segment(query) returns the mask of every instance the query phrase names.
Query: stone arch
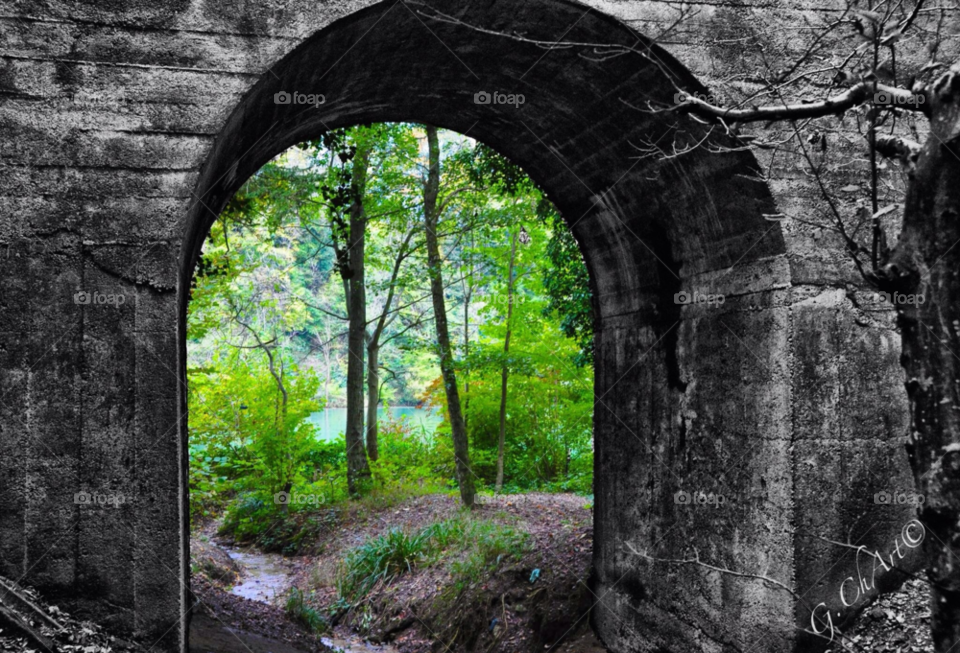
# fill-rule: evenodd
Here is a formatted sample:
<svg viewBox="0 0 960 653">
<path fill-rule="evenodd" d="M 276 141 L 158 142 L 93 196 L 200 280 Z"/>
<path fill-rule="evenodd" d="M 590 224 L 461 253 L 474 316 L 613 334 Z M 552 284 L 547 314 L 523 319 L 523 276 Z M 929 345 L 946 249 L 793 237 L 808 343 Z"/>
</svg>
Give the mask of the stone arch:
<svg viewBox="0 0 960 653">
<path fill-rule="evenodd" d="M 607 46 L 648 47 L 649 41 L 609 16 L 574 2 L 552 1 L 508 5 L 504 3 L 377 3 L 338 21 L 310 37 L 265 73 L 227 120 L 202 171 L 183 249 L 184 276 L 188 274 L 214 213 L 257 168 L 283 148 L 334 127 L 370 121 L 425 121 L 467 134 L 491 145 L 522 165 L 564 211 L 589 257 L 600 295 L 622 294 L 615 304 L 608 299 L 602 308 L 610 315 L 638 309 L 627 293 L 658 284 L 657 263 L 641 234 L 655 242 L 669 231 L 673 258 L 687 276 L 785 252 L 779 226 L 761 217 L 776 210 L 768 188 L 758 178 L 753 155 L 743 152 L 719 156 L 701 150 L 672 162 L 642 161 L 632 143 L 671 135 L 672 118 L 642 114 L 627 105 L 671 101 L 676 89 L 661 67 L 691 88 L 704 90 L 672 56 L 654 46 L 660 67 L 633 53 L 593 63 L 581 56 L 590 48 L 549 51 L 531 44 L 430 19 L 429 15 L 448 15 L 485 29 L 507 33 L 522 24 L 527 38 L 543 40 L 574 25 L 565 38 Z M 322 93 L 327 101 L 318 107 L 274 104 L 274 93 Z M 523 105 L 476 105 L 473 95 L 480 91 L 523 94 Z M 707 131 L 692 120 L 685 123 L 691 138 L 702 138 Z M 629 251 L 628 258 L 599 260 Z"/>
<path fill-rule="evenodd" d="M 184 643 L 188 600 L 184 314 L 192 269 L 212 220 L 245 179 L 281 150 L 328 128 L 368 121 L 422 121 L 466 133 L 512 157 L 543 187 L 570 223 L 589 264 L 599 322 L 597 335 L 594 625 L 611 650 L 697 651 L 764 642 L 764 650 L 809 650 L 799 633 L 820 601 L 848 616 L 835 591 L 853 562 L 801 533 L 845 540 L 850 522 L 868 520 L 870 547 L 889 549 L 909 512 L 871 507 L 871 493 L 910 482 L 902 446 L 905 406 L 891 329 L 878 326 L 842 333 L 858 319 L 840 287 L 818 281 L 825 265 L 767 216 L 778 208 L 750 153 L 697 151 L 667 160 L 637 160 L 636 143 L 673 137 L 668 120 L 629 108 L 673 96 L 664 67 L 692 90 L 707 91 L 671 55 L 654 46 L 661 66 L 633 54 L 600 59 L 591 48 L 545 50 L 532 44 L 431 19 L 437 10 L 481 28 L 552 42 L 558 38 L 617 46 L 647 45 L 644 37 L 596 8 L 563 0 L 347 3 L 334 10 L 306 0 L 275 0 L 250 6 L 159 0 L 133 3 L 117 20 L 100 17 L 94 3 L 79 3 L 74 15 L 51 3 L 55 20 L 28 29 L 58 30 L 47 51 L 26 51 L 5 62 L 0 87 L 25 96 L 47 114 L 19 122 L 4 114 L 20 138 L 35 138 L 46 146 L 36 157 L 10 154 L 23 168 L 0 183 L 9 195 L 21 194 L 14 223 L 0 222 L 3 271 L 16 285 L 10 296 L 50 298 L 48 313 L 12 312 L 6 326 L 34 357 L 0 346 L 6 417 L 15 401 L 36 406 L 24 435 L 0 431 L 0 441 L 14 453 L 0 458 L 0 493 L 17 497 L 0 511 L 0 570 L 90 609 L 92 615 L 173 648 Z M 116 513 L 43 516 L 43 500 L 68 498 L 81 487 L 65 480 L 67 468 L 93 489 L 121 480 L 136 500 Z M 45 115 L 59 116 L 56 102 L 90 88 L 110 135 L 79 131 L 62 142 L 41 123 Z M 636 556 L 681 558 L 692 541 L 719 566 L 766 575 L 799 589 L 803 601 L 767 584 Z M 70 300 L 78 285 L 121 289 L 134 298 L 112 315 L 77 308 Z M 677 492 L 702 491 L 729 496 L 722 510 L 692 510 L 676 501 Z M 131 117 L 95 95 L 104 89 L 148 96 Z M 320 108 L 275 104 L 275 92 L 324 93 Z M 474 104 L 479 91 L 524 94 L 521 106 Z M 66 329 L 83 329 L 55 364 L 43 356 Z M 673 296 L 683 291 L 723 295 L 723 304 L 678 304 Z M 823 502 L 817 493 L 826 483 L 852 496 L 850 506 Z M 32 86 L 31 76 L 52 79 L 60 96 Z M 63 463 L 56 470 L 40 461 L 52 444 Z M 93 380 L 106 389 L 89 401 L 82 383 Z M 641 14 L 659 3 L 629 1 L 629 11 Z M 58 381 L 77 396 L 53 401 Z M 700 124 L 685 121 L 689 139 L 705 134 Z M 117 190 L 145 200 L 124 204 L 113 198 Z M 51 201 L 46 185 L 56 183 L 65 203 Z M 261 46 L 278 62 L 263 70 Z M 88 215 L 78 220 L 72 201 L 83 201 Z"/>
<path fill-rule="evenodd" d="M 181 303 L 203 240 L 218 211 L 250 175 L 281 150 L 332 128 L 369 121 L 425 121 L 466 134 L 491 145 L 523 167 L 541 185 L 571 225 L 591 273 L 597 317 L 597 395 L 602 398 L 596 409 L 597 491 L 596 592 L 621 591 L 633 601 L 653 579 L 628 577 L 623 587 L 625 534 L 616 524 L 643 503 L 623 500 L 639 464 L 657 496 L 675 485 L 670 478 L 686 466 L 681 461 L 658 459 L 655 434 L 643 442 L 645 428 L 676 432 L 672 421 L 692 367 L 680 349 L 693 346 L 716 327 L 701 306 L 683 314 L 673 295 L 685 289 L 739 295 L 743 275 L 767 274 L 766 286 L 787 281 L 787 275 L 769 273 L 786 250 L 779 223 L 763 218 L 777 209 L 750 153 L 713 154 L 705 148 L 672 160 L 640 159 L 634 144 L 673 136 L 672 117 L 644 114 L 629 106 L 671 101 L 676 89 L 663 68 L 691 87 L 705 91 L 677 61 L 620 22 L 577 3 L 551 0 L 515 4 L 444 1 L 428 4 L 374 4 L 317 32 L 264 73 L 227 120 L 200 175 L 181 253 Z M 564 37 L 577 42 L 653 47 L 660 65 L 634 53 L 592 62 L 589 48 L 548 51 L 531 44 L 430 19 L 429 12 L 441 12 L 474 26 L 546 41 L 574 26 Z M 758 628 L 771 617 L 789 620 L 789 603 L 773 595 L 782 605 L 736 615 Z M 474 94 L 482 91 L 524 95 L 521 106 L 476 104 Z M 275 93 L 323 94 L 326 102 L 318 107 L 275 103 Z M 663 629 L 664 642 L 690 647 L 692 641 L 675 626 Z M 691 140 L 705 137 L 706 127 L 686 120 Z M 792 556 L 784 551 L 782 572 L 791 573 Z M 683 604 L 692 593 L 672 599 Z M 615 620 L 623 608 L 610 608 Z M 790 482 L 787 472 L 776 482 Z"/>
</svg>

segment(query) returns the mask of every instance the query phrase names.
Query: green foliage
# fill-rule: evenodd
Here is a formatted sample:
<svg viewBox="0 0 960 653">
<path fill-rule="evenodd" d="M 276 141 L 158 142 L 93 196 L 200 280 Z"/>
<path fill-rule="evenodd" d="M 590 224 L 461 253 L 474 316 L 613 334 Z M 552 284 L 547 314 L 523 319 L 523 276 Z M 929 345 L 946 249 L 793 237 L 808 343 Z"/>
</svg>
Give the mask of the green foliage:
<svg viewBox="0 0 960 653">
<path fill-rule="evenodd" d="M 456 593 L 460 593 L 469 585 L 479 582 L 503 563 L 509 560 L 519 560 L 525 552 L 529 550 L 529 535 L 512 527 L 488 521 L 473 521 L 467 533 L 468 539 L 462 540 L 463 546 L 461 556 L 452 560 L 450 567 L 454 581 L 451 588 Z"/>
<path fill-rule="evenodd" d="M 321 535 L 335 527 L 339 517 L 336 509 L 324 505 L 302 509 L 277 504 L 274 497 L 261 492 L 251 491 L 241 493 L 226 509 L 220 531 L 220 535 L 228 535 L 241 542 L 256 543 L 263 551 L 276 551 L 290 556 L 308 550 Z"/>
<path fill-rule="evenodd" d="M 349 553 L 345 559 L 343 569 L 337 580 L 338 595 L 347 600 L 353 601 L 365 595 L 379 582 L 388 582 L 395 577 L 412 569 L 425 558 L 429 551 L 430 540 L 425 532 L 409 535 L 397 529 L 392 529 L 385 535 L 369 540 Z"/>
<path fill-rule="evenodd" d="M 468 585 L 475 582 L 508 559 L 519 559 L 529 548 L 529 535 L 509 526 L 464 515 L 457 518 L 434 523 L 411 534 L 395 529 L 370 540 L 349 552 L 338 575 L 337 588 L 340 599 L 345 605 L 354 604 L 368 593 L 379 583 L 388 583 L 398 576 L 420 566 L 433 565 L 446 562 L 454 579 L 453 589 L 458 593 Z"/>
<path fill-rule="evenodd" d="M 315 430 L 307 418 L 322 406 L 315 398 L 319 382 L 310 370 L 300 371 L 291 361 L 287 365 L 286 391 L 288 397 L 284 400 L 275 380 L 262 360 L 252 355 L 234 352 L 226 355 L 216 353 L 208 367 L 188 369 L 192 461 L 196 462 L 191 469 L 191 489 L 197 492 L 194 514 L 210 513 L 211 495 L 227 480 L 242 478 L 250 485 L 263 488 L 271 495 L 298 481 L 298 474 L 315 441 Z"/>
<path fill-rule="evenodd" d="M 326 620 L 322 617 L 318 611 L 308 605 L 305 599 L 303 592 L 298 588 L 294 586 L 290 590 L 285 603 L 285 613 L 294 621 L 304 626 L 310 631 L 314 633 L 322 633 L 327 631 L 329 626 Z"/>
<path fill-rule="evenodd" d="M 346 468 L 343 437 L 332 441 L 314 441 L 300 457 L 301 463 L 297 482 L 290 488 L 287 504 L 277 504 L 275 495 L 259 486 L 259 482 L 242 476 L 228 480 L 229 493 L 221 488 L 219 497 L 232 496 L 223 508 L 223 522 L 219 532 L 242 542 L 255 542 L 264 550 L 295 554 L 308 549 L 319 536 L 335 527 L 341 506 L 350 500 L 345 485 Z M 407 421 L 387 419 L 383 424 L 380 438 L 382 458 L 371 463 L 375 486 L 362 502 L 371 509 L 382 509 L 414 496 L 443 492 L 451 489 L 447 478 L 441 477 L 443 450 L 435 446 L 435 440 L 420 437 Z"/>
<path fill-rule="evenodd" d="M 421 128 L 407 123 L 341 128 L 280 155 L 250 178 L 212 227 L 194 275 L 188 313 L 190 500 L 192 518 L 223 518 L 223 532 L 277 551 L 301 551 L 333 524 L 347 496 L 344 437 L 320 441 L 309 417 L 326 406 L 343 405 L 346 367 L 344 263 L 358 147 L 371 148 L 363 206 L 366 215 L 365 280 L 370 331 L 390 291 L 398 311 L 386 323 L 379 357 L 383 401 L 412 403 L 419 398 L 445 415 L 423 251 Z M 439 226 L 445 264 L 454 269 L 446 298 L 453 337 L 459 347 L 457 365 L 478 485 L 492 484 L 495 479 L 502 367 L 509 368 L 506 428 L 506 490 L 592 490 L 592 312 L 587 272 L 572 235 L 544 196 L 519 168 L 490 148 L 445 131 L 440 204 L 445 208 Z M 455 475 L 448 423 L 427 434 L 407 422 L 387 418 L 379 421 L 379 460 L 371 462 L 372 490 L 362 501 L 381 507 L 414 495 L 455 490 Z M 506 273 L 512 240 L 522 229 L 531 239 L 516 250 L 515 293 L 508 298 Z M 504 355 L 507 315 L 511 306 L 511 347 Z M 277 503 L 279 492 L 306 502 Z M 429 537 L 434 544 L 445 536 L 438 531 Z"/>
<path fill-rule="evenodd" d="M 551 231 L 550 238 L 546 248 L 546 254 L 550 264 L 543 271 L 543 287 L 550 301 L 544 310 L 559 315 L 561 330 L 566 337 L 574 340 L 581 350 L 574 357 L 575 364 L 579 367 L 593 366 L 594 314 L 588 272 L 578 245 L 563 219 L 550 203 L 543 201 L 538 206 L 538 214 L 543 222 Z"/>
<path fill-rule="evenodd" d="M 534 191 L 534 184 L 522 169 L 492 148 L 482 143 L 478 143 L 473 147 L 464 149 L 460 154 L 457 161 L 467 169 L 470 181 L 478 188 L 489 189 L 505 195 L 514 196 L 524 193 L 530 193 Z"/>
<path fill-rule="evenodd" d="M 388 417 L 379 423 L 379 435 L 380 459 L 370 463 L 373 477 L 377 487 L 383 489 L 392 488 L 394 494 L 409 496 L 443 491 L 449 488 L 445 478 L 453 478 L 451 456 L 443 441 L 431 434 L 422 433 L 413 424 L 403 419 L 396 420 Z"/>
<path fill-rule="evenodd" d="M 507 210 L 515 222 L 507 228 L 486 234 L 482 247 L 478 246 L 473 256 L 483 270 L 476 298 L 481 301 L 479 335 L 461 365 L 466 383 L 462 392 L 471 446 L 471 466 L 478 479 L 491 486 L 495 481 L 499 430 L 502 369 L 508 367 L 505 463 L 505 491 L 523 491 L 532 489 L 592 492 L 592 451 L 593 367 L 575 364 L 582 353 L 578 343 L 565 335 L 551 308 L 552 302 L 545 291 L 545 278 L 556 272 L 543 264 L 555 233 L 536 218 L 537 196 L 516 197 Z M 523 225 L 529 236 L 528 244 L 520 245 L 515 254 L 513 295 L 508 294 L 507 276 L 512 236 Z M 428 404 L 443 412 L 446 408 L 442 388 L 438 382 L 428 387 L 424 395 Z M 509 354 L 503 354 L 508 315 L 511 322 L 511 343 Z"/>
</svg>

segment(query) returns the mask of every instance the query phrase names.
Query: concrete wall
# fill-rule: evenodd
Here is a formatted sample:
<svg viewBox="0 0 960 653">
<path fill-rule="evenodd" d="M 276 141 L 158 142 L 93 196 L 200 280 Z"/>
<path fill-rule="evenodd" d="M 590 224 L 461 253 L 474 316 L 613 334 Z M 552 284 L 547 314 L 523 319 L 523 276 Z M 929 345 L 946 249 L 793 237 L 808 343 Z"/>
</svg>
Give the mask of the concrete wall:
<svg viewBox="0 0 960 653">
<path fill-rule="evenodd" d="M 702 39 L 731 29 L 729 13 L 711 6 L 665 47 L 656 66 L 635 54 L 594 62 L 574 50 L 551 50 L 435 20 L 439 11 L 472 25 L 550 41 L 557 39 L 635 46 L 638 38 L 627 26 L 652 34 L 672 17 L 670 6 L 657 2 L 592 2 L 589 6 L 553 0 L 414 3 L 140 0 L 106 10 L 96 3 L 6 2 L 0 20 L 0 275 L 0 574 L 32 582 L 47 595 L 172 651 L 182 643 L 181 614 L 187 611 L 183 293 L 211 220 L 248 175 L 287 146 L 333 127 L 369 120 L 429 121 L 490 143 L 518 162 L 542 185 L 572 225 L 590 267 L 600 323 L 597 336 L 595 626 L 613 651 L 806 650 L 811 609 L 825 601 L 841 621 L 852 612 L 839 603 L 838 584 L 856 570 L 850 550 L 825 540 L 864 544 L 888 553 L 912 510 L 873 504 L 873 492 L 913 487 L 905 457 L 906 403 L 891 317 L 868 300 L 836 244 L 796 225 L 765 220 L 785 207 L 813 210 L 808 188 L 785 172 L 764 183 L 751 154 L 698 151 L 672 160 L 637 160 L 636 144 L 662 137 L 673 123 L 628 107 L 673 96 L 664 68 L 702 89 L 681 63 L 708 82 L 737 65 L 736 45 Z M 318 109 L 273 103 L 277 91 L 325 93 L 328 102 Z M 481 90 L 525 94 L 522 108 L 476 105 L 472 95 Z M 724 304 L 679 306 L 673 296 L 682 291 L 724 295 Z M 677 504 L 677 492 L 722 494 L 722 507 Z M 797 10 L 755 9 L 770 21 L 796 17 Z M 685 120 L 686 138 L 699 138 L 703 127 Z M 695 549 L 703 562 L 741 576 L 689 563 Z"/>
</svg>

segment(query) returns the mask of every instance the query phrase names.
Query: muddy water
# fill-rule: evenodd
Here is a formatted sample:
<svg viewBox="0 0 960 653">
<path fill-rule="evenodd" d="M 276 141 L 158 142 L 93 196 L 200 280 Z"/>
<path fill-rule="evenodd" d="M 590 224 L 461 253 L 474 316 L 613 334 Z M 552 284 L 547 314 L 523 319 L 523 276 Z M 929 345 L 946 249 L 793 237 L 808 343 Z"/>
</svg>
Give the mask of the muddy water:
<svg viewBox="0 0 960 653">
<path fill-rule="evenodd" d="M 241 580 L 230 590 L 233 594 L 249 599 L 282 607 L 284 596 L 290 587 L 291 565 L 281 555 L 226 548 L 228 555 L 242 567 Z M 396 649 L 389 646 L 374 645 L 353 637 L 332 636 L 321 638 L 322 643 L 336 653 L 397 653 Z"/>
<path fill-rule="evenodd" d="M 260 553 L 226 548 L 229 556 L 239 564 L 243 570 L 239 583 L 233 586 L 230 593 L 244 598 L 274 605 L 278 605 L 289 586 L 289 579 L 291 575 L 290 565 L 278 554 Z"/>
<path fill-rule="evenodd" d="M 322 643 L 330 648 L 335 653 L 396 653 L 396 649 L 392 647 L 384 645 L 375 645 L 355 639 L 345 639 L 341 637 L 321 637 Z"/>
</svg>

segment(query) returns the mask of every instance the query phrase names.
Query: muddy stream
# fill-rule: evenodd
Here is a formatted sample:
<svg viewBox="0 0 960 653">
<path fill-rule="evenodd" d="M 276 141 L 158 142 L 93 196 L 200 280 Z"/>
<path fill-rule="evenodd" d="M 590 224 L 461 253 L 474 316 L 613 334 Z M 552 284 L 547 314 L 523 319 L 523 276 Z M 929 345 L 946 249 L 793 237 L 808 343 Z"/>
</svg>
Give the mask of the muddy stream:
<svg viewBox="0 0 960 653">
<path fill-rule="evenodd" d="M 231 593 L 241 597 L 282 607 L 284 597 L 289 588 L 292 571 L 291 563 L 278 554 L 263 553 L 252 550 L 225 548 L 226 552 L 241 568 L 240 581 L 232 587 Z M 397 653 L 396 649 L 382 645 L 374 645 L 356 638 L 328 634 L 321 637 L 322 643 L 336 653 Z"/>
</svg>

